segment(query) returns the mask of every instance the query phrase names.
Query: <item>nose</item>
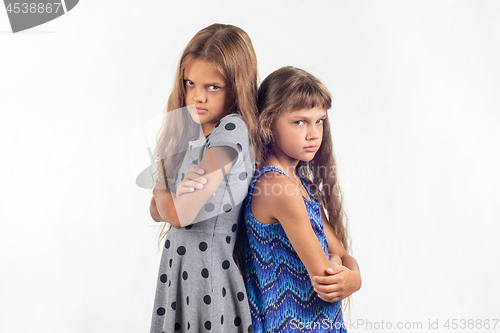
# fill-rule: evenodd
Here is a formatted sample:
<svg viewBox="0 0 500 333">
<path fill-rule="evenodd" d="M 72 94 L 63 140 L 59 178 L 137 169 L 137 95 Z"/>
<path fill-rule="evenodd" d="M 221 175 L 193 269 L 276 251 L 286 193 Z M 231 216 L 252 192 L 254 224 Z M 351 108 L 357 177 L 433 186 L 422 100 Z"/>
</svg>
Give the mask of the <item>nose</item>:
<svg viewBox="0 0 500 333">
<path fill-rule="evenodd" d="M 311 124 L 308 128 L 306 136 L 306 140 L 315 140 L 319 139 L 321 134 L 322 134 L 321 130 L 317 128 L 316 124 Z"/>
<path fill-rule="evenodd" d="M 196 103 L 202 103 L 206 102 L 206 96 L 205 92 L 203 88 L 195 87 L 193 98 L 193 101 Z"/>
</svg>

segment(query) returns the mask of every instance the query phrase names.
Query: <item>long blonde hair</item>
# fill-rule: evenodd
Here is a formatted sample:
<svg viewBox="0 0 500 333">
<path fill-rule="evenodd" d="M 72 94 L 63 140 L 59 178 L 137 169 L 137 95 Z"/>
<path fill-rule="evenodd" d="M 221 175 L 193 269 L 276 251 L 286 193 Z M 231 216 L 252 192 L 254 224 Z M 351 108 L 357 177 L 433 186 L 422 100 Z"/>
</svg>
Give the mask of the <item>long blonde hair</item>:
<svg viewBox="0 0 500 333">
<path fill-rule="evenodd" d="M 195 139 L 199 134 L 199 128 L 191 118 L 188 112 L 171 112 L 186 107 L 185 102 L 184 73 L 186 67 L 192 60 L 204 60 L 212 64 L 224 79 L 229 89 L 229 94 L 234 97 L 234 102 L 229 111 L 231 113 L 237 113 L 242 116 L 248 127 L 250 139 L 250 147 L 254 147 L 257 127 L 257 110 L 256 105 L 258 81 L 256 55 L 250 38 L 246 32 L 236 26 L 221 24 L 213 24 L 197 32 L 189 42 L 182 54 L 178 65 L 172 90 L 168 100 L 163 124 L 157 136 L 157 144 L 154 151 L 153 158 L 159 167 L 154 172 L 155 183 L 165 176 L 170 179 L 175 176 L 181 164 L 188 146 L 188 141 Z M 166 234 L 164 224 L 159 237 L 159 243 Z"/>
</svg>

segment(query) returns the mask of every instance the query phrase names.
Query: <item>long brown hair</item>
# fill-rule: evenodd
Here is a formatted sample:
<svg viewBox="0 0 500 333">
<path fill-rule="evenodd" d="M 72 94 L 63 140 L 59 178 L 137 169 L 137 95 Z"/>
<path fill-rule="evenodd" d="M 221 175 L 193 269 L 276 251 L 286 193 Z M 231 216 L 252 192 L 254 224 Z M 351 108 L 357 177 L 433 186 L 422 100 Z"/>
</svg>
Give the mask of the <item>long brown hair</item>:
<svg viewBox="0 0 500 333">
<path fill-rule="evenodd" d="M 259 134 L 256 146 L 256 158 L 257 166 L 264 164 L 272 150 L 272 146 L 274 141 L 273 130 L 277 119 L 286 112 L 308 108 L 320 107 L 326 110 L 331 108 L 331 94 L 323 84 L 313 75 L 301 69 L 289 66 L 276 70 L 263 80 L 258 92 L 259 126 Z M 323 124 L 323 136 L 321 145 L 314 157 L 311 161 L 298 161 L 297 170 L 302 177 L 308 182 L 315 197 L 319 200 L 326 211 L 326 219 L 333 229 L 337 237 L 345 249 L 350 253 L 350 244 L 347 227 L 347 217 L 343 208 L 342 196 L 337 174 L 336 162 L 333 152 L 333 147 L 328 114 Z"/>
<path fill-rule="evenodd" d="M 230 95 L 234 97 L 234 103 L 228 112 L 240 114 L 248 126 L 250 141 L 250 147 L 255 147 L 254 140 L 256 136 L 257 120 L 257 110 L 256 105 L 258 80 L 256 55 L 250 38 L 246 32 L 236 26 L 221 24 L 213 24 L 197 32 L 189 42 L 182 54 L 178 65 L 172 91 L 168 100 L 163 124 L 158 135 L 153 157 L 158 167 L 154 172 L 155 181 L 159 181 L 164 175 L 162 166 L 164 163 L 165 176 L 173 179 L 181 164 L 188 146 L 188 141 L 198 138 L 199 128 L 186 110 L 178 110 L 186 107 L 185 102 L 184 72 L 187 65 L 194 60 L 204 60 L 212 64 L 224 79 L 229 89 Z M 159 242 L 167 233 L 163 233 L 164 225 L 160 234 Z"/>
</svg>

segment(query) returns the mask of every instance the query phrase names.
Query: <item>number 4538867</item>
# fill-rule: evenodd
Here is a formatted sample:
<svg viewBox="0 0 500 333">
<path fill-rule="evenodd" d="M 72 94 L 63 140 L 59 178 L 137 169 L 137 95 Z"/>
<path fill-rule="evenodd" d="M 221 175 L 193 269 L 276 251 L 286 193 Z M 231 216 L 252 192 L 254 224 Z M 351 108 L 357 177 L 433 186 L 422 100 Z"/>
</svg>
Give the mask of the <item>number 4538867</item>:
<svg viewBox="0 0 500 333">
<path fill-rule="evenodd" d="M 444 325 L 445 328 L 450 329 L 495 329 L 498 323 L 499 319 L 447 319 Z"/>
<path fill-rule="evenodd" d="M 8 13 L 32 13 L 30 14 L 39 13 L 50 13 L 54 12 L 57 13 L 61 7 L 61 3 L 9 3 L 6 9 Z"/>
</svg>

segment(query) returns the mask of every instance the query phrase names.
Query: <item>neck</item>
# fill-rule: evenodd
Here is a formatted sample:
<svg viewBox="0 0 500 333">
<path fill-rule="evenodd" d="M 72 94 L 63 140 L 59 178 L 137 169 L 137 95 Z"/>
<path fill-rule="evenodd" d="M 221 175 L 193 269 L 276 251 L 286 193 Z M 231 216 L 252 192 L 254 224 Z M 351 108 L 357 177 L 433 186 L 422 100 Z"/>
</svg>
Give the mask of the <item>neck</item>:
<svg viewBox="0 0 500 333">
<path fill-rule="evenodd" d="M 266 160 L 265 165 L 270 166 L 275 166 L 281 169 L 286 175 L 292 179 L 296 179 L 295 170 L 299 162 L 299 160 L 291 158 L 284 153 L 277 147 L 275 146 L 270 154 L 269 158 Z"/>
<path fill-rule="evenodd" d="M 214 124 L 202 124 L 199 133 L 199 139 L 205 138 L 207 136 L 214 130 L 215 126 Z"/>
</svg>

